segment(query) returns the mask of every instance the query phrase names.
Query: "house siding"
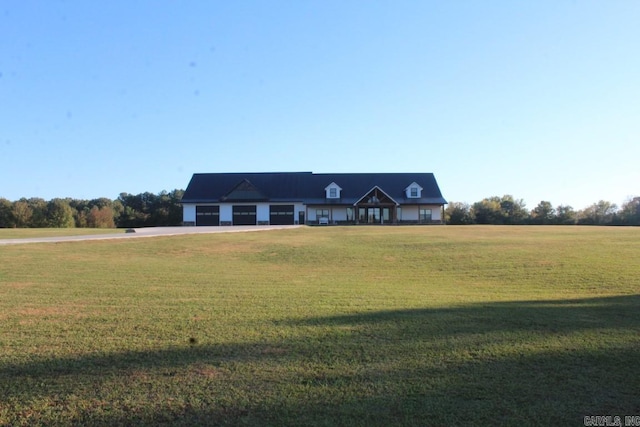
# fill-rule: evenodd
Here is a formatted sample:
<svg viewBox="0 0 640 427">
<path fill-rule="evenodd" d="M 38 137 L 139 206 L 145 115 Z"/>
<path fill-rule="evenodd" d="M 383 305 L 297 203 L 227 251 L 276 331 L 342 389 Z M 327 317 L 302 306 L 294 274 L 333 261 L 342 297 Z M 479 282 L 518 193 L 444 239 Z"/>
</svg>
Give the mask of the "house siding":
<svg viewBox="0 0 640 427">
<path fill-rule="evenodd" d="M 347 209 L 353 209 L 355 223 L 420 223 L 419 209 L 431 209 L 431 222 L 441 222 L 443 207 L 447 202 L 442 196 L 433 173 L 400 173 L 316 174 L 309 172 L 285 172 L 281 173 L 228 173 L 194 174 L 183 196 L 183 220 L 186 226 L 198 223 L 198 206 L 218 206 L 220 226 L 234 224 L 234 207 L 247 206 L 255 207 L 255 211 L 250 208 L 255 224 L 268 224 L 272 218 L 270 206 L 293 205 L 293 218 L 273 217 L 274 222 L 297 223 L 301 220 L 309 224 L 317 224 L 316 210 L 325 209 L 330 223 L 339 224 L 347 223 Z M 243 213 L 236 218 L 238 224 L 249 222 Z M 418 192 L 411 192 L 411 188 L 419 188 Z M 249 212 L 245 209 L 235 209 L 239 212 Z M 402 208 L 398 216 L 396 208 Z M 338 196 L 334 198 L 326 198 L 331 195 Z M 335 188 L 335 195 L 331 190 Z"/>
<path fill-rule="evenodd" d="M 186 225 L 195 225 L 196 221 L 196 205 L 194 204 L 184 204 L 183 207 L 183 223 Z"/>
<path fill-rule="evenodd" d="M 265 203 L 267 204 L 257 204 L 257 220 L 259 225 L 262 224 L 269 224 L 270 216 L 270 203 Z"/>
<path fill-rule="evenodd" d="M 233 206 L 256 206 L 256 210 L 257 224 L 261 224 L 265 225 L 270 223 L 270 207 L 273 205 L 281 205 L 294 206 L 294 224 L 298 221 L 300 211 L 306 214 L 306 206 L 301 203 L 273 203 L 269 203 L 183 203 L 183 224 L 191 226 L 196 225 L 197 218 L 196 211 L 196 206 L 219 206 L 219 213 L 220 225 L 231 225 L 233 222 Z"/>
<path fill-rule="evenodd" d="M 231 204 L 220 204 L 220 217 L 221 225 L 231 225 L 233 222 L 233 209 L 232 211 L 233 205 Z"/>
<path fill-rule="evenodd" d="M 417 206 L 402 206 L 401 214 L 401 218 L 398 219 L 401 221 L 417 221 L 419 216 L 419 211 Z"/>
<path fill-rule="evenodd" d="M 442 222 L 442 205 L 405 205 L 401 206 L 402 210 L 401 217 L 399 220 L 401 222 L 415 222 L 419 221 L 419 209 L 431 209 L 432 213 L 431 220 L 433 222 Z"/>
</svg>

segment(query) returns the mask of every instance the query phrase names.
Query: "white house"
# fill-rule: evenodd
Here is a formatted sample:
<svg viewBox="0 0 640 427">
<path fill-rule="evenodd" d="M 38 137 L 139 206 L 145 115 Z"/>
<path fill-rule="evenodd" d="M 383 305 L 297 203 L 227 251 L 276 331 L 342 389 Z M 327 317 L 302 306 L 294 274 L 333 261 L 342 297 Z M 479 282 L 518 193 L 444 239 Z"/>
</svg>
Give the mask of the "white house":
<svg viewBox="0 0 640 427">
<path fill-rule="evenodd" d="M 182 198 L 184 224 L 202 226 L 232 225 L 293 224 L 442 224 L 445 200 L 432 173 L 365 173 L 343 174 L 315 174 L 311 172 L 285 172 L 281 173 L 216 173 L 194 174 Z"/>
</svg>

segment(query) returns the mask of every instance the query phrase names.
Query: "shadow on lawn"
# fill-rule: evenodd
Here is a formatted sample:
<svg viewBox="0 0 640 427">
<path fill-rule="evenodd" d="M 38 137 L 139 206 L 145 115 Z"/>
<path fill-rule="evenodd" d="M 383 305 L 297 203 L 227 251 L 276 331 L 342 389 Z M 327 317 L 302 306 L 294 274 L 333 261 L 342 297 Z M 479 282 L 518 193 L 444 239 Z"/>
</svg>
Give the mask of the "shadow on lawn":
<svg viewBox="0 0 640 427">
<path fill-rule="evenodd" d="M 0 367 L 0 396 L 3 401 L 49 397 L 64 402 L 87 387 L 100 389 L 115 377 L 130 377 L 140 385 L 140 372 L 172 377 L 169 383 L 180 396 L 180 406 L 154 400 L 151 391 L 148 406 L 128 408 L 121 401 L 113 411 L 76 410 L 67 421 L 72 424 L 111 425 L 395 425 L 491 424 L 514 425 L 581 424 L 584 415 L 640 415 L 640 376 L 636 375 L 640 360 L 640 295 L 604 298 L 476 304 L 452 308 L 389 311 L 282 321 L 275 328 L 308 328 L 309 337 L 247 344 L 206 345 L 39 361 Z M 180 376 L 204 365 L 219 368 L 221 372 L 182 381 Z M 60 388 L 60 379 L 77 381 L 78 388 L 72 390 Z M 243 371 L 254 371 L 248 381 Z M 279 379 L 267 373 L 281 372 Z"/>
</svg>

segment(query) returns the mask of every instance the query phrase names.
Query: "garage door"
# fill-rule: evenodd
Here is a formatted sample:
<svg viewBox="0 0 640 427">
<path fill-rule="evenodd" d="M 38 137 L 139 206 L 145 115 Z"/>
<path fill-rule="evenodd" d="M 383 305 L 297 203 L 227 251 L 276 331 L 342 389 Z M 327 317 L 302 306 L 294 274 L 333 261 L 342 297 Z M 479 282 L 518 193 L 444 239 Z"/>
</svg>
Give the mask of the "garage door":
<svg viewBox="0 0 640 427">
<path fill-rule="evenodd" d="M 219 206 L 196 206 L 196 226 L 219 226 Z"/>
<path fill-rule="evenodd" d="M 251 205 L 249 206 L 233 206 L 233 225 L 256 225 L 256 205 Z"/>
<path fill-rule="evenodd" d="M 294 205 L 270 205 L 270 225 L 294 225 Z"/>
</svg>

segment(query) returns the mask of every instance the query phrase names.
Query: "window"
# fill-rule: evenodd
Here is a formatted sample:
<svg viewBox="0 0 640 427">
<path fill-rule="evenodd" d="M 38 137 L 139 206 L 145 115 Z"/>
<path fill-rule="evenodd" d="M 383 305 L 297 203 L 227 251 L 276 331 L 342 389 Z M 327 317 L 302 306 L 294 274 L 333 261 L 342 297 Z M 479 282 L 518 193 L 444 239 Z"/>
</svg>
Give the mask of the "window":
<svg viewBox="0 0 640 427">
<path fill-rule="evenodd" d="M 328 218 L 329 216 L 329 210 L 327 209 L 317 209 L 316 212 L 316 218 L 318 219 L 322 217 Z"/>
<path fill-rule="evenodd" d="M 346 220 L 349 221 L 353 221 L 355 220 L 354 213 L 354 208 L 350 207 L 347 207 L 346 210 Z"/>
<path fill-rule="evenodd" d="M 405 189 L 405 193 L 407 198 L 418 198 L 422 197 L 421 193 L 423 189 L 418 183 L 414 182 L 413 182 Z"/>
<path fill-rule="evenodd" d="M 422 222 L 431 222 L 432 218 L 432 210 L 430 209 L 420 209 L 419 214 L 419 220 Z"/>
<path fill-rule="evenodd" d="M 380 223 L 380 208 L 368 208 L 368 213 L 367 211 L 368 219 L 368 223 Z"/>
<path fill-rule="evenodd" d="M 325 188 L 325 197 L 328 199 L 339 199 L 340 197 L 341 188 L 334 182 L 333 182 L 326 187 Z"/>
<path fill-rule="evenodd" d="M 398 220 L 402 220 L 402 209 L 401 207 L 397 207 L 397 218 Z"/>
</svg>

